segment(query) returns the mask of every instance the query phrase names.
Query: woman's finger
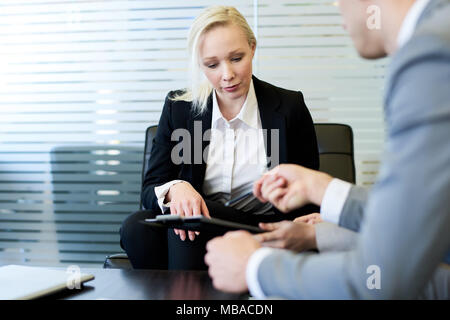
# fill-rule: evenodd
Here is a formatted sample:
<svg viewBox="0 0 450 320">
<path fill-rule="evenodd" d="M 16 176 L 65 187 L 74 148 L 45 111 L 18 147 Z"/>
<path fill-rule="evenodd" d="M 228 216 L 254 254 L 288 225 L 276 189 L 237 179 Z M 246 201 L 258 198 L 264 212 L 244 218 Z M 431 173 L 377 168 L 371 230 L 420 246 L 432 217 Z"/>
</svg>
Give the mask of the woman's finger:
<svg viewBox="0 0 450 320">
<path fill-rule="evenodd" d="M 189 200 L 191 201 L 184 201 L 182 205 L 183 211 L 184 211 L 184 215 L 185 217 L 189 217 L 193 216 L 193 209 L 194 203 L 193 205 L 194 200 Z M 188 236 L 191 241 L 194 241 L 195 237 L 195 233 L 192 231 L 188 230 Z"/>
<path fill-rule="evenodd" d="M 277 240 L 281 239 L 281 236 L 279 230 L 278 232 L 279 227 L 279 223 L 273 223 L 261 224 L 260 222 L 260 227 L 263 229 L 269 231 L 267 232 L 258 234 L 253 237 L 258 241 L 262 243 L 264 242 Z"/>
<path fill-rule="evenodd" d="M 184 216 L 184 212 L 180 203 L 176 205 L 177 215 L 182 216 Z M 179 229 L 178 231 L 178 235 L 179 235 L 181 240 L 184 241 L 185 241 L 186 237 L 186 233 L 185 230 Z"/>
<path fill-rule="evenodd" d="M 203 200 L 201 201 L 196 201 L 193 206 L 192 209 L 193 216 L 201 216 L 201 205 Z M 200 233 L 199 231 L 195 231 L 194 233 L 197 237 Z"/>
<path fill-rule="evenodd" d="M 176 215 L 177 213 L 175 205 L 172 201 L 170 204 L 170 214 L 172 215 Z M 179 234 L 179 230 L 177 229 L 173 229 L 175 234 L 178 236 Z"/>
<path fill-rule="evenodd" d="M 184 241 L 185 241 L 186 237 L 186 233 L 185 230 L 179 229 L 178 232 L 181 240 Z"/>
<path fill-rule="evenodd" d="M 274 222 L 272 223 L 259 223 L 259 227 L 264 230 L 267 231 L 272 231 L 277 229 L 278 227 L 278 223 Z"/>
<path fill-rule="evenodd" d="M 211 218 L 208 208 L 205 201 L 202 198 L 201 205 L 201 212 L 205 217 L 210 218 Z"/>
<path fill-rule="evenodd" d="M 253 236 L 254 239 L 261 243 L 263 243 L 265 242 L 273 239 L 273 232 L 266 232 L 264 233 L 260 233 Z"/>
<path fill-rule="evenodd" d="M 311 215 L 313 214 L 309 214 L 307 215 L 298 217 L 293 220 L 293 222 L 298 223 L 307 223 L 311 221 L 312 220 Z"/>
</svg>

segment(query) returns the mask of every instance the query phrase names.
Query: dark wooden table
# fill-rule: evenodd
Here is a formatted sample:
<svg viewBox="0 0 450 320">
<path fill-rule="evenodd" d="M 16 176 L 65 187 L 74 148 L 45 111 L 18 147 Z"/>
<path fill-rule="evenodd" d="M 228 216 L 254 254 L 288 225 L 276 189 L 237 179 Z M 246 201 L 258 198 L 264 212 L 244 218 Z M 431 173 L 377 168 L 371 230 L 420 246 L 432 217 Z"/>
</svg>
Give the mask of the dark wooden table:
<svg viewBox="0 0 450 320">
<path fill-rule="evenodd" d="M 81 290 L 66 290 L 62 292 L 45 297 L 45 299 L 107 300 L 111 299 L 118 300 L 227 300 L 245 299 L 246 295 L 240 295 L 228 294 L 217 290 L 212 286 L 212 282 L 206 271 L 178 271 L 156 270 L 102 269 L 96 269 L 82 268 L 81 272 L 93 274 L 95 279 L 85 283 Z"/>
</svg>

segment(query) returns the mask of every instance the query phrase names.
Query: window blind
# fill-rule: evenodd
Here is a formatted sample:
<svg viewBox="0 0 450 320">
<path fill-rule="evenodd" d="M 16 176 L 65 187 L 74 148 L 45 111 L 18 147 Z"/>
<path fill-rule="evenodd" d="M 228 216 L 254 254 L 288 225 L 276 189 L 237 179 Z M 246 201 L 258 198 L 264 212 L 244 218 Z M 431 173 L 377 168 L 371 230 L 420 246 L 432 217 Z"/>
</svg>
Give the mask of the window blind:
<svg viewBox="0 0 450 320">
<path fill-rule="evenodd" d="M 138 209 L 145 128 L 158 122 L 167 91 L 186 87 L 187 59 L 186 36 L 193 19 L 206 7 L 224 3 L 220 1 L 124 1 L 2 0 L 0 4 L 0 265 L 8 264 L 101 266 L 106 255 L 120 251 L 118 229 L 127 215 Z M 226 5 L 235 6 L 245 15 L 257 36 L 258 46 L 254 61 L 254 73 L 261 79 L 286 88 L 302 91 L 315 122 L 337 122 L 350 124 L 354 131 L 358 184 L 371 186 L 378 169 L 379 156 L 384 140 L 384 126 L 382 114 L 382 84 L 386 61 L 368 63 L 357 57 L 349 38 L 341 27 L 341 19 L 332 0 L 289 1 L 250 0 L 246 1 L 227 1 Z"/>
</svg>

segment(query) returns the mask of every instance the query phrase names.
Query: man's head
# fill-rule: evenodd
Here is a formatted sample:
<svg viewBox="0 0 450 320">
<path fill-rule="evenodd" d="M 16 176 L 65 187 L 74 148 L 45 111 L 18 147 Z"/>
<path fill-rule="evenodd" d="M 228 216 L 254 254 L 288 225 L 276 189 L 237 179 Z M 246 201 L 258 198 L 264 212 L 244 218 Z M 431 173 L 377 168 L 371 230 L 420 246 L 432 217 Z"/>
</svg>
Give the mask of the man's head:
<svg viewBox="0 0 450 320">
<path fill-rule="evenodd" d="M 356 49 L 361 56 L 368 59 L 374 59 L 386 56 L 386 52 L 381 31 L 381 15 L 379 10 L 378 1 L 374 0 L 339 0 L 338 2 L 341 13 L 344 20 L 344 28 L 347 30 L 353 41 Z"/>
<path fill-rule="evenodd" d="M 397 37 L 404 19 L 408 11 L 416 0 L 338 0 L 339 5 L 344 21 L 344 27 L 349 33 L 354 43 L 356 49 L 362 57 L 369 59 L 377 59 L 393 53 L 397 48 Z"/>
</svg>

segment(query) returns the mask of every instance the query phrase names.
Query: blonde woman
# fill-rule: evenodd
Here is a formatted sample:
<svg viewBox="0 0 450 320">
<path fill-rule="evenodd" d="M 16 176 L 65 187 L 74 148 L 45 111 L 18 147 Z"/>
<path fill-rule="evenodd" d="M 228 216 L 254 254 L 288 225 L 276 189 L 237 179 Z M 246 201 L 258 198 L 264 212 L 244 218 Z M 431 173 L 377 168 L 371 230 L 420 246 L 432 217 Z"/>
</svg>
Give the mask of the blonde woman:
<svg viewBox="0 0 450 320">
<path fill-rule="evenodd" d="M 162 213 L 186 216 L 201 215 L 256 225 L 260 222 L 278 221 L 312 212 L 315 208 L 304 208 L 288 216 L 284 215 L 267 203 L 263 204 L 253 197 L 247 197 L 230 207 L 225 207 L 224 202 L 252 191 L 253 182 L 271 167 L 281 163 L 294 163 L 317 170 L 319 166 L 318 148 L 313 123 L 301 93 L 276 87 L 252 76 L 252 62 L 256 47 L 256 39 L 245 18 L 233 7 L 217 6 L 206 9 L 195 19 L 189 34 L 189 41 L 191 82 L 189 89 L 170 92 L 165 101 L 153 146 L 148 171 L 143 182 L 142 202 L 147 210 L 132 214 L 124 222 L 121 229 L 121 245 L 126 251 L 134 268 L 161 269 L 207 269 L 204 263 L 205 245 L 207 241 L 218 234 L 213 232 L 199 232 L 151 228 L 138 222 Z"/>
</svg>

